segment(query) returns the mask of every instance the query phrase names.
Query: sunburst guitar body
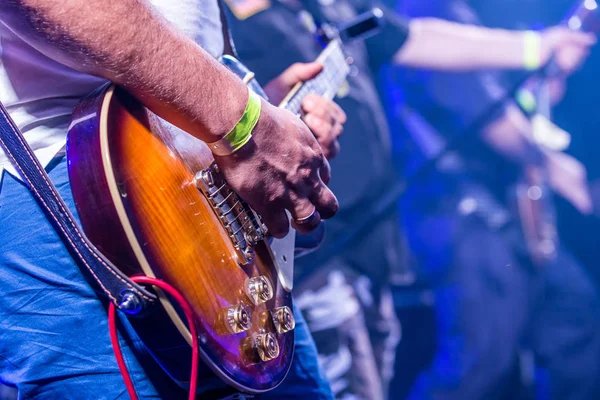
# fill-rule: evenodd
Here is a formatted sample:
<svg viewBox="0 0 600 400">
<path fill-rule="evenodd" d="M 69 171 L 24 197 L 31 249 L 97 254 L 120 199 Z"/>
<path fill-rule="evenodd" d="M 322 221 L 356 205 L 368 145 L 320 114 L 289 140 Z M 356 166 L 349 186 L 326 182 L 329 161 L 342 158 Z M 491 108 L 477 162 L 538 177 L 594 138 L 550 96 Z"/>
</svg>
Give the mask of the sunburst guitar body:
<svg viewBox="0 0 600 400">
<path fill-rule="evenodd" d="M 70 179 L 77 210 L 86 235 L 117 266 L 128 275 L 145 275 L 162 279 L 177 289 L 193 308 L 198 329 L 201 359 L 215 375 L 234 389 L 248 393 L 259 393 L 272 389 L 283 381 L 292 361 L 294 345 L 294 324 L 289 266 L 293 260 L 293 236 L 291 252 L 280 243 L 281 249 L 273 247 L 259 216 L 240 199 L 221 176 L 208 147 L 201 141 L 162 120 L 123 90 L 108 84 L 83 100 L 75 110 L 68 137 L 67 152 Z M 191 335 L 176 305 L 164 294 L 157 290 L 160 300 L 159 310 L 150 310 L 149 317 L 133 320 L 134 327 L 152 354 L 170 375 L 180 382 L 184 382 L 189 371 L 184 360 L 189 360 Z M 298 86 L 284 102 L 290 109 L 309 92 Z M 332 54 L 344 58 L 337 44 L 325 52 L 321 60 L 326 65 Z M 330 75 L 324 88 L 341 84 L 347 72 L 343 72 L 341 80 Z M 246 70 L 229 59 L 230 67 L 242 76 L 251 77 Z M 311 91 L 326 95 L 316 80 Z"/>
</svg>

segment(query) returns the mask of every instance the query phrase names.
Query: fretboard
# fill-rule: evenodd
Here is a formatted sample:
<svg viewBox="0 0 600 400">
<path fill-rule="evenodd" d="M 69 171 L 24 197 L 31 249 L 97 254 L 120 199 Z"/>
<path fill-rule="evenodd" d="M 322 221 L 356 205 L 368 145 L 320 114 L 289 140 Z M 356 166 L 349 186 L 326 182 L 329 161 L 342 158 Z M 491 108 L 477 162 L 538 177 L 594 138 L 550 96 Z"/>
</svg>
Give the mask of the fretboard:
<svg viewBox="0 0 600 400">
<path fill-rule="evenodd" d="M 342 50 L 340 40 L 334 40 L 328 44 L 319 56 L 316 61 L 323 66 L 323 70 L 314 79 L 298 84 L 286 97 L 279 106 L 288 110 L 295 114 L 300 115 L 302 108 L 302 100 L 309 94 L 316 94 L 329 99 L 333 99 L 348 75 L 350 68 L 346 61 L 346 58 Z"/>
</svg>

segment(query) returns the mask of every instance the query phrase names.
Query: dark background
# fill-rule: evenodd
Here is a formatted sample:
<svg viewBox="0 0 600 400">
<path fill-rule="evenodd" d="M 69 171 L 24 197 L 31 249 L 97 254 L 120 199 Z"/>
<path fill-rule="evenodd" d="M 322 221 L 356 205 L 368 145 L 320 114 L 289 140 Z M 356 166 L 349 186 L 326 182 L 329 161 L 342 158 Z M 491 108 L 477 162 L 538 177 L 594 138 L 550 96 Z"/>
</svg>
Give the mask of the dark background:
<svg viewBox="0 0 600 400">
<path fill-rule="evenodd" d="M 600 75 L 600 44 L 593 48 L 589 58 L 581 70 L 568 79 L 566 93 L 563 100 L 553 111 L 554 122 L 572 135 L 572 143 L 567 152 L 578 158 L 587 168 L 596 208 L 600 211 Z M 408 393 L 413 381 L 421 369 L 425 368 L 434 355 L 435 341 L 435 315 L 433 309 L 425 304 L 402 306 L 399 300 L 397 311 L 403 327 L 403 335 L 397 355 L 397 373 L 392 384 L 390 399 L 403 399 Z M 511 29 L 540 29 L 558 24 L 577 1 L 573 0 L 469 0 L 479 14 L 483 23 L 488 26 Z M 600 215 L 582 216 L 564 200 L 556 198 L 559 228 L 562 244 L 573 252 L 585 266 L 600 289 Z M 547 398 L 544 370 L 537 370 L 535 388 L 525 388 L 520 385 L 518 375 L 506 398 L 512 400 L 538 398 Z"/>
<path fill-rule="evenodd" d="M 588 170 L 588 175 L 597 210 L 600 210 L 600 138 L 599 134 L 600 120 L 600 78 L 597 73 L 600 69 L 600 45 L 596 45 L 583 68 L 568 79 L 566 95 L 563 100 L 554 110 L 554 121 L 572 135 L 572 144 L 568 151 L 584 163 Z M 578 0 L 470 0 L 478 11 L 484 23 L 489 26 L 513 29 L 537 29 L 557 24 Z M 600 230 L 600 212 L 594 216 L 583 217 L 564 201 L 557 199 L 560 232 L 563 244 L 571 249 L 600 283 L 600 267 L 597 262 L 600 258 L 600 249 L 598 237 Z"/>
</svg>

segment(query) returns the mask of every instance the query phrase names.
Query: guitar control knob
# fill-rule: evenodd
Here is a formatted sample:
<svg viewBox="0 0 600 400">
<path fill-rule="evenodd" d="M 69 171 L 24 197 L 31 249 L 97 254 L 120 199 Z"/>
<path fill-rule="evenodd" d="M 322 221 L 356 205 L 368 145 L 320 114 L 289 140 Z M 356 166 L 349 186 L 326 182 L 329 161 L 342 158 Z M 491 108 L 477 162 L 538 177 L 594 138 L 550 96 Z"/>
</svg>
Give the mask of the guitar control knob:
<svg viewBox="0 0 600 400">
<path fill-rule="evenodd" d="M 246 306 L 242 305 L 238 305 L 227 308 L 227 327 L 231 333 L 238 333 L 246 331 L 251 328 L 252 322 L 251 323 L 252 316 L 251 312 Z"/>
<path fill-rule="evenodd" d="M 273 289 L 271 284 L 268 278 L 264 276 L 256 276 L 258 277 L 247 278 L 245 285 L 245 291 L 250 300 L 256 305 L 263 303 L 269 300 L 273 297 Z"/>
<path fill-rule="evenodd" d="M 276 329 L 278 333 L 285 333 L 294 329 L 295 327 L 295 320 L 292 312 L 290 308 L 286 306 L 275 309 L 271 311 L 271 315 Z"/>
<path fill-rule="evenodd" d="M 255 348 L 261 360 L 265 362 L 272 360 L 278 357 L 280 352 L 279 345 L 275 336 L 273 333 L 264 333 L 256 336 L 255 343 Z"/>
</svg>

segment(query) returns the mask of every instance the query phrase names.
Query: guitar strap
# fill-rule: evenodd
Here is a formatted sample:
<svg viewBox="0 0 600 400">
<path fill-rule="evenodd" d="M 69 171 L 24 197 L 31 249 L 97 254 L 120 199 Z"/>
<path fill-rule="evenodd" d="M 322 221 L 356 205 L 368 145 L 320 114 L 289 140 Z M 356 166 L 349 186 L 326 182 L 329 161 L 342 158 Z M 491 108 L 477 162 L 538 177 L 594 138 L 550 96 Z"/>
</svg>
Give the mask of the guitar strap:
<svg viewBox="0 0 600 400">
<path fill-rule="evenodd" d="M 79 266 L 99 287 L 102 293 L 112 301 L 118 309 L 129 314 L 137 314 L 156 301 L 156 296 L 132 281 L 107 259 L 89 240 L 78 225 L 75 219 L 26 140 L 2 104 L 0 102 L 0 144 L 28 187 L 48 219 L 71 252 L 73 257 Z M 235 49 L 232 42 L 221 0 L 218 1 L 221 12 L 221 17 L 226 54 L 235 55 Z"/>
<path fill-rule="evenodd" d="M 100 288 L 102 293 L 107 297 L 122 311 L 129 314 L 137 314 L 156 301 L 155 295 L 133 282 L 107 259 L 102 254 L 89 240 L 78 225 L 75 219 L 26 140 L 2 104 L 0 102 L 0 144 L 49 220 L 70 251 L 72 256 L 84 273 L 91 277 Z"/>
<path fill-rule="evenodd" d="M 224 42 L 224 55 L 229 55 L 238 58 L 234 43 L 231 37 L 231 34 L 228 23 L 226 10 L 225 9 L 226 5 L 224 5 L 223 0 L 217 0 L 218 5 L 220 10 L 220 17 L 221 21 L 223 38 Z"/>
</svg>

